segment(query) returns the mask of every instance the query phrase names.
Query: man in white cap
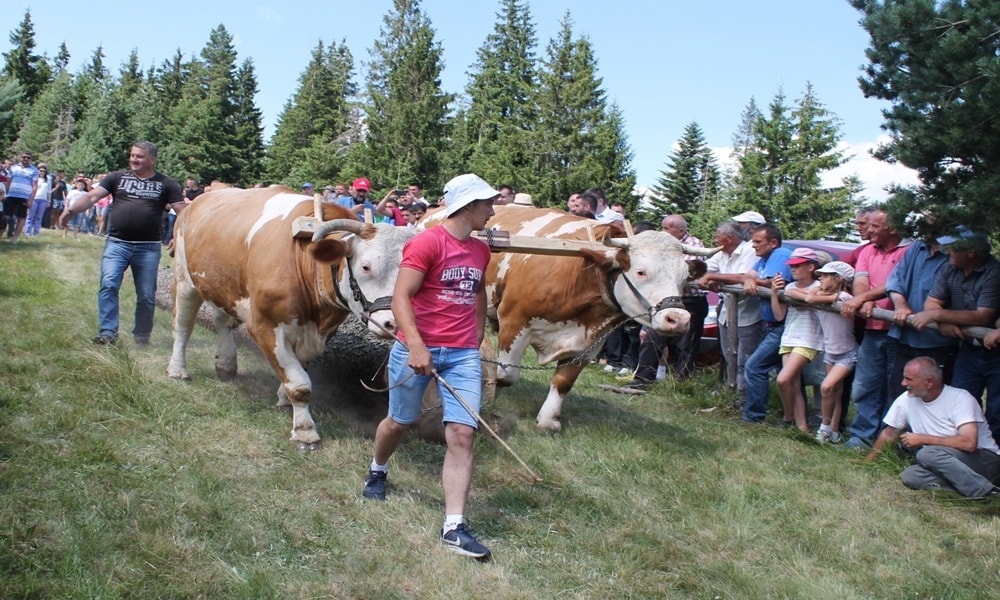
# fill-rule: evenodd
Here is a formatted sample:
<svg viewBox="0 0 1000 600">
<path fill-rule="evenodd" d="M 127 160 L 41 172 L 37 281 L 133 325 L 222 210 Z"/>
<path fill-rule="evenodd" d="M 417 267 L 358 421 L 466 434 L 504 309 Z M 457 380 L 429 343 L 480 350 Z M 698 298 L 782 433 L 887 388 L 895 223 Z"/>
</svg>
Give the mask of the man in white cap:
<svg viewBox="0 0 1000 600">
<path fill-rule="evenodd" d="M 388 415 L 377 427 L 372 461 L 362 495 L 367 498 L 384 501 L 389 459 L 405 433 L 420 415 L 424 390 L 437 373 L 462 397 L 457 397 L 439 380 L 438 389 L 442 404 L 447 448 L 442 471 L 445 500 L 445 517 L 440 539 L 452 551 L 481 560 L 487 560 L 492 553 L 465 528 L 464 513 L 472 480 L 473 464 L 473 445 L 481 399 L 481 362 L 478 349 L 483 339 L 486 313 L 485 272 L 490 259 L 490 249 L 485 243 L 472 237 L 472 231 L 484 228 L 493 213 L 493 202 L 501 194 L 475 174 L 464 174 L 453 179 L 445 185 L 446 218 L 442 224 L 423 231 L 405 244 L 392 300 L 392 308 L 399 330 L 388 364 L 390 390 Z"/>
<path fill-rule="evenodd" d="M 766 223 L 766 219 L 761 213 L 754 211 L 746 211 L 733 217 L 732 220 L 739 223 L 744 232 L 744 238 L 749 240 L 751 237 L 754 230 Z"/>
</svg>

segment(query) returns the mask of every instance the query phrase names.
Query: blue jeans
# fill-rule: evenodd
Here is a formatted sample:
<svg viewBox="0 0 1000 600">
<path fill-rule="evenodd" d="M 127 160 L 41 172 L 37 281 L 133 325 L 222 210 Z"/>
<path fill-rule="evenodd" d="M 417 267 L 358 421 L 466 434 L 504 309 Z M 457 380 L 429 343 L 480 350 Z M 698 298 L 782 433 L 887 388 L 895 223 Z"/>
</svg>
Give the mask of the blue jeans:
<svg viewBox="0 0 1000 600">
<path fill-rule="evenodd" d="M 408 364 L 408 349 L 397 340 L 390 351 L 388 366 L 390 388 L 388 414 L 395 422 L 406 425 L 414 423 L 420 416 L 424 391 L 431 381 L 436 379 L 431 375 L 425 376 L 416 375 Z M 438 347 L 429 347 L 435 370 L 466 402 L 477 415 L 480 411 L 482 383 L 481 360 L 478 349 Z M 459 423 L 478 429 L 478 420 L 444 385 L 438 382 L 438 392 L 442 405 L 444 423 Z"/>
<path fill-rule="evenodd" d="M 780 342 L 785 326 L 781 325 L 765 327 L 763 338 L 746 361 L 744 368 L 745 398 L 742 411 L 742 419 L 747 422 L 762 422 L 767 415 L 769 394 L 770 371 L 781 368 L 782 360 L 778 353 L 780 346 Z"/>
<path fill-rule="evenodd" d="M 112 336 L 117 335 L 119 324 L 119 292 L 126 269 L 131 268 L 137 296 L 134 328 L 132 333 L 137 338 L 148 338 L 152 330 L 158 269 L 161 253 L 161 246 L 159 242 L 130 243 L 110 238 L 106 242 L 102 257 L 100 285 L 98 296 L 98 316 L 100 335 Z"/>
<path fill-rule="evenodd" d="M 974 346 L 970 343 L 962 342 L 955 361 L 951 385 L 968 391 L 980 403 L 984 389 L 987 393 L 985 417 L 995 440 L 1000 438 L 1000 349 L 987 350 L 980 346 Z"/>
<path fill-rule="evenodd" d="M 858 359 L 852 391 L 852 398 L 855 405 L 855 416 L 850 427 L 850 435 L 861 439 L 871 445 L 882 427 L 882 420 L 892 399 L 888 398 L 889 388 L 889 380 L 897 349 L 898 341 L 888 336 L 888 331 L 866 330 L 858 351 Z"/>
</svg>

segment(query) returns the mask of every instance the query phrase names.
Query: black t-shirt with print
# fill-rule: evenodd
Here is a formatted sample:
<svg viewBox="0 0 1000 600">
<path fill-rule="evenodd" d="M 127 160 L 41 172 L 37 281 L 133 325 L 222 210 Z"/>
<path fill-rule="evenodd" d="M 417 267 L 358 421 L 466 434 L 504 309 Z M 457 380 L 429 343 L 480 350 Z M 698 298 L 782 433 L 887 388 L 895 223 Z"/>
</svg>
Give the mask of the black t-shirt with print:
<svg viewBox="0 0 1000 600">
<path fill-rule="evenodd" d="M 110 192 L 113 198 L 109 217 L 109 237 L 132 242 L 159 242 L 162 238 L 162 219 L 166 206 L 183 202 L 183 196 L 180 185 L 172 179 L 156 171 L 152 177 L 144 179 L 137 176 L 131 171 L 118 171 L 105 176 L 98 185 Z"/>
</svg>

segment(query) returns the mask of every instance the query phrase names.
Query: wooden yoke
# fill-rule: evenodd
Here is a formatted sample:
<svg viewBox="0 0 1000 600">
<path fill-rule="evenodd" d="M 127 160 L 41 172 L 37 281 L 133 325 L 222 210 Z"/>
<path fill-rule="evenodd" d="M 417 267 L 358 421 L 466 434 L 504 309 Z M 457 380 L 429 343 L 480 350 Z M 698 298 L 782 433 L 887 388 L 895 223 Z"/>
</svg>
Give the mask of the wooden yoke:
<svg viewBox="0 0 1000 600">
<path fill-rule="evenodd" d="M 595 240 L 587 241 L 527 236 L 511 236 L 508 231 L 488 229 L 474 232 L 473 236 L 483 241 L 489 245 L 492 252 L 503 252 L 567 256 L 578 256 L 581 250 L 605 251 L 610 248 L 606 245 Z"/>
</svg>

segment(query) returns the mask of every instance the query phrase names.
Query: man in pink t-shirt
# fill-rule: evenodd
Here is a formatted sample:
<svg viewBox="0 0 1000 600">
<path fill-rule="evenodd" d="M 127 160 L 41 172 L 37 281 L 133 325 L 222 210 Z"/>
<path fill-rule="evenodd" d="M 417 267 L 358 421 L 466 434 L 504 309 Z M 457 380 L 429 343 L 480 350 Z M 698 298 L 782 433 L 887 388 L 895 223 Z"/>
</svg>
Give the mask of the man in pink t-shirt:
<svg viewBox="0 0 1000 600">
<path fill-rule="evenodd" d="M 867 449 L 876 439 L 889 404 L 889 378 L 896 352 L 897 340 L 887 335 L 892 322 L 869 318 L 876 307 L 892 311 L 892 303 L 886 292 L 886 283 L 893 269 L 905 252 L 905 247 L 900 245 L 901 237 L 893 224 L 888 221 L 888 213 L 883 209 L 876 209 L 869 214 L 868 231 L 871 243 L 864 247 L 858 255 L 853 286 L 854 297 L 842 304 L 842 316 L 852 319 L 859 315 L 867 318 L 863 339 L 858 350 L 858 360 L 852 392 L 856 415 L 849 429 L 850 433 L 846 446 L 858 450 Z"/>
<path fill-rule="evenodd" d="M 407 430 L 419 418 L 424 391 L 435 376 L 447 381 L 461 399 L 439 380 L 438 390 L 442 403 L 447 448 L 442 471 L 445 500 L 445 518 L 439 539 L 452 551 L 486 561 L 492 553 L 465 528 L 464 513 L 472 480 L 473 445 L 481 399 L 481 363 L 478 350 L 484 334 L 486 310 L 485 272 L 490 260 L 490 248 L 483 242 L 471 237 L 474 230 L 482 229 L 493 214 L 493 201 L 501 194 L 473 173 L 452 178 L 445 187 L 446 218 L 442 224 L 423 231 L 405 244 L 392 302 L 392 309 L 399 329 L 398 338 L 390 353 L 388 369 L 390 386 L 388 415 L 377 427 L 373 458 L 362 495 L 367 498 L 384 501 L 389 459 Z"/>
</svg>

